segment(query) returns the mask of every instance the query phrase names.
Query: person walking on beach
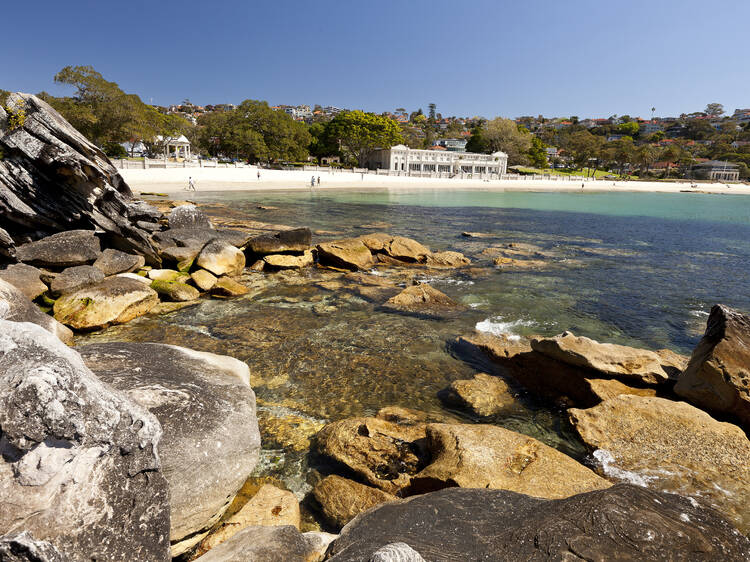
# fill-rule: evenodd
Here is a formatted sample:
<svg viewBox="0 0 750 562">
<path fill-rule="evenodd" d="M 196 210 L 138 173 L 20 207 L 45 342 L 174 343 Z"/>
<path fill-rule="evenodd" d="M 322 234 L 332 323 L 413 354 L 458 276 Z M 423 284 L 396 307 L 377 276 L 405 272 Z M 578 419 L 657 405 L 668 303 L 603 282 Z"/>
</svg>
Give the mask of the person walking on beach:
<svg viewBox="0 0 750 562">
<path fill-rule="evenodd" d="M 186 190 L 190 191 L 188 190 L 196 191 L 195 184 L 191 177 L 189 177 L 188 184 Z"/>
<path fill-rule="evenodd" d="M 310 185 L 311 189 L 315 186 L 315 176 L 312 176 Z"/>
<path fill-rule="evenodd" d="M 317 179 L 317 186 L 320 186 L 321 180 L 320 176 L 318 176 Z"/>
<path fill-rule="evenodd" d="M 259 170 L 258 168 L 257 175 L 257 180 L 260 181 L 261 175 Z"/>
</svg>

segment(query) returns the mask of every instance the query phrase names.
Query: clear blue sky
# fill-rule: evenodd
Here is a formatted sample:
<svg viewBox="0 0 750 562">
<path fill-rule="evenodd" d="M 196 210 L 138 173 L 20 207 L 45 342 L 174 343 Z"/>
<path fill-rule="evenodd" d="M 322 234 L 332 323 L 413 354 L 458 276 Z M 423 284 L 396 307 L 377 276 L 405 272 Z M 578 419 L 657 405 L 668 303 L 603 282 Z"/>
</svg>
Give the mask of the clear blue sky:
<svg viewBox="0 0 750 562">
<path fill-rule="evenodd" d="M 750 3 L 746 0 L 555 0 L 415 0 L 221 1 L 50 1 L 28 2 L 9 0 L 2 4 L 2 47 L 0 51 L 0 89 L 61 94 L 71 91 L 53 84 L 53 75 L 64 66 L 89 64 L 127 91 L 139 94 L 144 101 L 167 105 L 188 98 L 198 104 L 264 99 L 273 104 L 317 103 L 378 112 L 403 107 L 412 110 L 434 101 L 443 115 L 518 116 L 522 115 L 569 116 L 649 115 L 652 105 L 663 116 L 704 109 L 707 102 L 722 102 L 727 110 L 750 106 L 750 78 L 747 39 L 750 29 Z"/>
</svg>

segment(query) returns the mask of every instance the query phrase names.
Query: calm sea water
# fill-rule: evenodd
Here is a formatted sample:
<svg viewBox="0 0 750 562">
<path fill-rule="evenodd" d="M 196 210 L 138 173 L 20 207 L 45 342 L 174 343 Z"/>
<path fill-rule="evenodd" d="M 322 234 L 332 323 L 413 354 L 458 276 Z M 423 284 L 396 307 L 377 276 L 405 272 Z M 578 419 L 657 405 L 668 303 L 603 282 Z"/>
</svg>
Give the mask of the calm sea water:
<svg viewBox="0 0 750 562">
<path fill-rule="evenodd" d="M 301 273 L 249 274 L 244 281 L 253 289 L 246 297 L 223 301 L 207 300 L 195 307 L 159 317 L 145 317 L 80 339 L 84 341 L 120 340 L 165 342 L 235 356 L 249 363 L 258 400 L 264 452 L 257 474 L 276 476 L 301 494 L 308 489 L 308 438 L 325 422 L 350 416 L 371 415 L 383 406 L 398 405 L 446 414 L 436 394 L 457 378 L 469 378 L 487 365 L 452 353 L 451 341 L 474 330 L 551 335 L 567 330 L 602 341 L 689 353 L 701 336 L 710 306 L 719 302 L 750 312 L 750 197 L 691 194 L 446 192 L 429 190 L 416 192 L 356 191 L 245 193 L 200 192 L 189 196 L 201 203 L 227 205 L 259 221 L 312 227 L 320 241 L 380 230 L 417 239 L 434 250 L 457 250 L 472 258 L 473 268 L 446 272 L 421 271 L 418 276 L 467 306 L 467 312 L 447 319 L 424 319 L 384 311 L 379 302 L 345 290 L 333 290 L 325 283 L 338 280 L 347 289 L 339 274 L 311 268 Z M 525 410 L 491 421 L 536 437 L 577 458 L 585 453 L 561 414 L 522 395 Z M 490 248 L 513 242 L 536 245 L 553 267 L 538 271 L 505 271 L 493 267 Z M 406 283 L 400 271 L 383 270 L 373 273 Z M 465 238 L 462 231 L 483 232 L 487 238 Z M 259 204 L 276 209 L 259 210 Z"/>
</svg>

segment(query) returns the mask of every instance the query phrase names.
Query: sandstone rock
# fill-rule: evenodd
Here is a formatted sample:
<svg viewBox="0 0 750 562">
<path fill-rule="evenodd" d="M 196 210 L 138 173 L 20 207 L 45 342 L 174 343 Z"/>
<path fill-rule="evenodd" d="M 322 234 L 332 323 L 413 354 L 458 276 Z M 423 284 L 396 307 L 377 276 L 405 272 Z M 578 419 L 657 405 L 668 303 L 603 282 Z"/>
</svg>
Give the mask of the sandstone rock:
<svg viewBox="0 0 750 562">
<path fill-rule="evenodd" d="M 308 250 L 300 256 L 277 254 L 268 255 L 264 256 L 263 260 L 270 268 L 277 269 L 300 269 L 314 265 L 314 259 L 312 251 Z"/>
<path fill-rule="evenodd" d="M 28 300 L 22 292 L 12 285 L 0 279 L 0 319 L 18 322 L 29 322 L 40 326 L 57 337 L 66 344 L 72 345 L 74 337 L 71 330 L 50 316 L 43 313 L 38 306 Z"/>
<path fill-rule="evenodd" d="M 359 239 L 344 239 L 342 240 L 320 244 L 316 247 L 318 252 L 318 258 L 321 265 L 331 266 L 336 268 L 353 270 L 354 271 L 361 269 L 369 269 L 376 263 L 368 247 Z"/>
<path fill-rule="evenodd" d="M 542 260 L 520 259 L 515 259 L 503 256 L 500 256 L 493 259 L 493 264 L 503 269 L 522 270 L 539 269 L 543 269 L 549 266 L 549 264 Z"/>
<path fill-rule="evenodd" d="M 163 260 L 169 262 L 176 264 L 178 270 L 182 272 L 189 271 L 203 246 L 197 245 L 196 246 L 186 247 L 171 246 L 161 250 L 160 254 Z"/>
<path fill-rule="evenodd" d="M 147 277 L 151 280 L 170 282 L 184 282 L 190 279 L 190 275 L 187 273 L 169 269 L 152 269 L 147 272 Z"/>
<path fill-rule="evenodd" d="M 122 277 L 115 276 L 106 279 L 100 283 L 63 296 L 54 303 L 54 316 L 58 321 L 76 330 L 86 330 L 103 328 L 112 324 L 125 323 L 148 312 L 159 302 L 157 293 L 149 287 L 138 281 Z"/>
<path fill-rule="evenodd" d="M 0 561 L 5 562 L 66 562 L 67 558 L 62 555 L 52 544 L 46 541 L 35 540 L 31 534 L 26 531 L 21 532 L 15 532 L 0 536 Z"/>
<path fill-rule="evenodd" d="M 223 297 L 230 297 L 241 296 L 248 293 L 249 289 L 245 286 L 230 278 L 230 277 L 223 276 L 218 279 L 209 292 L 212 295 Z"/>
<path fill-rule="evenodd" d="M 360 516 L 347 525 L 330 549 L 329 562 L 359 562 L 367 560 L 384 545 L 396 542 L 408 544 L 426 560 L 635 560 L 647 562 L 660 562 L 667 558 L 675 560 L 712 560 L 743 561 L 750 557 L 750 542 L 714 511 L 693 506 L 687 499 L 671 494 L 658 493 L 635 486 L 623 484 L 558 500 L 546 500 L 500 490 L 451 488 L 394 503 L 383 504 Z"/>
<path fill-rule="evenodd" d="M 82 230 L 71 230 L 57 233 L 39 240 L 17 246 L 17 259 L 22 262 L 43 267 L 67 267 L 90 264 L 96 260 L 101 253 L 100 240 L 94 235 L 94 231 Z"/>
<path fill-rule="evenodd" d="M 750 317 L 723 305 L 716 305 L 711 310 L 705 334 L 694 351 L 686 368 L 680 377 L 675 387 L 675 392 L 700 407 L 733 415 L 743 423 L 746 430 L 750 430 Z"/>
<path fill-rule="evenodd" d="M 275 487 L 269 484 L 264 484 L 258 491 L 239 511 L 223 521 L 221 527 L 213 532 L 202 541 L 199 547 L 199 551 L 207 551 L 226 541 L 245 528 L 257 526 L 284 526 L 289 525 L 299 529 L 300 523 L 300 511 L 299 504 L 293 493 Z"/>
<path fill-rule="evenodd" d="M 461 253 L 452 251 L 446 251 L 433 253 L 427 256 L 426 263 L 428 267 L 437 268 L 458 268 L 468 265 L 472 262 Z"/>
<path fill-rule="evenodd" d="M 367 248 L 374 252 L 384 251 L 387 244 L 394 238 L 390 234 L 379 232 L 371 233 L 360 236 L 359 238 Z"/>
<path fill-rule="evenodd" d="M 245 257 L 243 252 L 237 248 L 225 242 L 215 240 L 206 244 L 201 251 L 196 259 L 196 265 L 218 276 L 223 275 L 237 275 L 241 274 L 245 266 Z"/>
<path fill-rule="evenodd" d="M 183 228 L 212 228 L 211 223 L 203 211 L 193 204 L 184 204 L 173 208 L 170 213 L 168 219 L 169 229 Z"/>
<path fill-rule="evenodd" d="M 199 269 L 191 273 L 190 276 L 192 280 L 200 290 L 204 291 L 208 291 L 217 283 L 217 278 L 209 272 L 203 269 Z"/>
<path fill-rule="evenodd" d="M 244 529 L 225 542 L 195 560 L 203 562 L 315 562 L 322 560 L 321 553 L 321 545 L 318 537 L 309 537 L 301 533 L 294 526 L 257 526 Z"/>
<path fill-rule="evenodd" d="M 426 451 L 419 445 L 425 438 L 425 424 L 402 425 L 375 418 L 353 418 L 330 423 L 317 434 L 316 445 L 319 452 L 347 466 L 371 484 L 390 494 L 397 494 L 401 488 L 407 486 L 412 475 L 417 473 L 423 468 Z"/>
<path fill-rule="evenodd" d="M 54 278 L 50 285 L 50 292 L 56 296 L 71 293 L 81 289 L 98 283 L 104 280 L 105 276 L 100 269 L 89 265 L 84 265 L 66 268 Z"/>
<path fill-rule="evenodd" d="M 414 240 L 400 236 L 396 236 L 390 241 L 384 245 L 383 251 L 389 256 L 396 259 L 412 262 L 424 263 L 431 253 L 429 249 Z"/>
<path fill-rule="evenodd" d="M 573 366 L 585 368 L 600 372 L 605 376 L 621 378 L 638 381 L 648 384 L 658 384 L 668 381 L 668 376 L 662 367 L 660 358 L 655 352 L 612 344 L 600 343 L 585 337 L 576 337 L 572 332 L 566 332 L 553 338 L 531 339 L 531 346 L 533 350 Z"/>
<path fill-rule="evenodd" d="M 117 343 L 90 344 L 79 349 L 87 365 L 103 381 L 124 392 L 159 419 L 164 433 L 159 447 L 163 473 L 169 482 L 170 494 L 172 555 L 177 556 L 199 542 L 224 512 L 256 464 L 260 447 L 254 394 L 249 385 L 249 369 L 244 362 L 228 357 L 163 344 Z"/>
<path fill-rule="evenodd" d="M 593 450 L 600 450 L 594 455 L 603 463 L 605 472 L 614 477 L 639 479 L 651 487 L 673 491 L 708 503 L 731 518 L 745 532 L 750 531 L 750 514 L 747 510 L 750 501 L 750 442 L 742 430 L 735 425 L 716 421 L 704 412 L 684 402 L 676 402 L 662 398 L 622 395 L 605 401 L 588 410 L 570 409 L 569 413 L 572 423 L 584 442 Z"/>
<path fill-rule="evenodd" d="M 463 306 L 457 303 L 443 293 L 425 283 L 409 286 L 397 295 L 389 299 L 384 306 L 388 308 L 409 312 L 415 312 L 438 313 L 448 311 L 462 310 Z"/>
<path fill-rule="evenodd" d="M 654 351 L 659 357 L 662 368 L 668 375 L 671 380 L 677 380 L 688 364 L 690 357 L 684 355 L 678 354 L 671 350 L 667 349 L 662 349 Z"/>
<path fill-rule="evenodd" d="M 169 552 L 169 493 L 157 452 L 162 429 L 155 417 L 122 394 L 106 386 L 86 367 L 78 354 L 39 326 L 0 320 L 0 429 L 3 453 L 0 459 L 0 493 L 4 507 L 0 511 L 0 532 L 21 528 L 32 533 L 36 539 L 48 541 L 71 560 L 167 560 Z"/>
<path fill-rule="evenodd" d="M 521 408 L 508 384 L 500 377 L 479 373 L 473 379 L 453 381 L 447 390 L 441 392 L 439 398 L 450 405 L 469 410 L 478 416 L 485 417 L 496 415 L 505 412 L 517 411 Z"/>
<path fill-rule="evenodd" d="M 161 250 L 177 246 L 178 247 L 193 248 L 197 246 L 200 249 L 212 240 L 219 240 L 238 248 L 245 247 L 251 235 L 244 231 L 225 229 L 195 228 L 174 228 L 165 231 L 154 233 L 153 240 Z"/>
<path fill-rule="evenodd" d="M 310 248 L 312 234 L 309 228 L 296 228 L 298 229 L 284 230 L 273 234 L 258 236 L 250 239 L 247 244 L 246 248 L 248 252 L 261 255 L 286 253 L 291 252 L 300 253 L 306 251 Z"/>
<path fill-rule="evenodd" d="M 420 554 L 405 543 L 400 542 L 391 543 L 380 548 L 370 557 L 368 562 L 426 562 Z"/>
<path fill-rule="evenodd" d="M 627 394 L 632 395 L 648 397 L 657 396 L 658 392 L 654 387 L 645 387 L 645 388 L 629 386 L 616 379 L 604 379 L 586 378 L 585 383 L 594 395 L 601 401 Z"/>
<path fill-rule="evenodd" d="M 163 297 L 168 300 L 176 302 L 180 302 L 193 301 L 199 298 L 200 294 L 197 289 L 184 283 L 163 281 L 156 280 L 151 282 L 150 287 Z"/>
<path fill-rule="evenodd" d="M 22 292 L 29 300 L 33 300 L 47 291 L 47 286 L 40 280 L 41 271 L 35 267 L 23 264 L 12 264 L 0 272 L 0 279 L 12 285 Z"/>
<path fill-rule="evenodd" d="M 318 483 L 313 490 L 313 495 L 320 505 L 322 513 L 330 525 L 339 529 L 345 525 L 357 515 L 376 505 L 390 501 L 397 501 L 395 496 L 378 489 L 335 475 L 330 475 Z"/>
<path fill-rule="evenodd" d="M 105 276 L 110 276 L 120 273 L 124 273 L 136 271 L 145 265 L 145 258 L 142 256 L 130 254 L 113 249 L 105 249 L 92 265 L 102 271 Z"/>
<path fill-rule="evenodd" d="M 3 218 L 3 227 L 15 240 L 34 232 L 39 236 L 77 229 L 96 230 L 102 232 L 108 246 L 142 255 L 151 262 L 158 263 L 159 259 L 149 239 L 149 232 L 137 226 L 135 217 L 143 218 L 145 203 L 132 201 L 130 189 L 105 155 L 67 122 L 49 105 L 35 96 L 26 94 L 10 94 L 8 103 L 25 111 L 26 117 L 22 126 L 9 131 L 0 124 L 0 150 L 4 155 L 0 168 L 0 214 Z M 92 263 L 97 256 L 90 257 L 87 247 L 78 253 L 67 256 L 77 258 L 65 260 L 65 255 L 47 254 L 55 260 L 47 265 L 63 267 Z M 44 262 L 46 251 L 36 255 Z"/>
<path fill-rule="evenodd" d="M 144 275 L 139 275 L 135 273 L 122 273 L 115 276 L 118 277 L 130 279 L 140 282 L 146 285 L 151 285 L 149 284 L 153 281 Z"/>
</svg>

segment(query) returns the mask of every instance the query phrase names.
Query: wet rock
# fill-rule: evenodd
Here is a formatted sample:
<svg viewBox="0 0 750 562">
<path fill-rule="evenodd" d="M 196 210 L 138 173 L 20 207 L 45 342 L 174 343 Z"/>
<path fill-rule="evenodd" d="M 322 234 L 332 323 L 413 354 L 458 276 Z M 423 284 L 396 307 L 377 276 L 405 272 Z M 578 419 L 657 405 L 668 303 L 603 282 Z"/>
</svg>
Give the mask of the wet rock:
<svg viewBox="0 0 750 562">
<path fill-rule="evenodd" d="M 249 369 L 245 363 L 234 358 L 162 344 L 118 343 L 85 345 L 79 350 L 87 365 L 103 381 L 124 392 L 159 419 L 164 433 L 159 447 L 163 473 L 169 483 L 170 493 L 172 555 L 176 556 L 198 543 L 224 512 L 257 462 L 260 442 L 255 409 L 255 396 L 249 384 Z"/>
<path fill-rule="evenodd" d="M 409 286 L 397 295 L 389 299 L 384 306 L 390 308 L 397 310 L 411 312 L 422 312 L 433 313 L 437 312 L 462 310 L 464 307 L 453 300 L 443 293 L 425 283 Z"/>
<path fill-rule="evenodd" d="M 53 295 L 57 296 L 74 292 L 78 290 L 98 283 L 104 280 L 105 276 L 100 269 L 89 265 L 84 265 L 66 268 L 54 278 L 50 285 L 50 291 Z"/>
<path fill-rule="evenodd" d="M 715 512 L 695 507 L 687 499 L 671 494 L 658 493 L 635 486 L 623 484 L 558 500 L 545 500 L 503 490 L 450 488 L 400 502 L 381 505 L 360 516 L 345 527 L 330 549 L 330 562 L 360 562 L 368 559 L 385 544 L 405 542 L 427 560 L 633 560 L 655 562 L 664 560 L 666 555 L 676 560 L 746 560 L 750 554 L 750 542 Z"/>
<path fill-rule="evenodd" d="M 219 545 L 195 560 L 205 562 L 314 562 L 322 560 L 321 543 L 317 536 L 311 537 L 301 533 L 294 526 L 256 526 L 244 529 L 225 542 Z"/>
<path fill-rule="evenodd" d="M 623 395 L 605 401 L 587 410 L 569 409 L 570 419 L 584 442 L 594 451 L 599 451 L 595 456 L 603 463 L 605 472 L 614 477 L 637 479 L 651 487 L 668 490 L 693 497 L 718 509 L 731 519 L 745 532 L 750 531 L 750 514 L 747 510 L 750 500 L 750 441 L 741 429 L 733 424 L 716 421 L 704 412 L 684 402 L 676 402 L 661 398 Z"/>
<path fill-rule="evenodd" d="M 318 503 L 325 518 L 331 526 L 340 529 L 356 516 L 374 506 L 390 501 L 397 501 L 396 497 L 381 490 L 361 484 L 352 480 L 335 475 L 330 475 L 318 483 L 313 490 L 313 494 Z"/>
<path fill-rule="evenodd" d="M 319 262 L 323 265 L 341 269 L 347 269 L 355 271 L 361 269 L 370 269 L 376 262 L 371 253 L 369 248 L 359 239 L 345 239 L 337 241 L 319 244 L 317 248 Z"/>
<path fill-rule="evenodd" d="M 493 259 L 493 264 L 503 269 L 516 270 L 526 270 L 543 269 L 549 266 L 548 262 L 541 260 L 521 259 L 517 259 L 501 256 L 500 256 Z"/>
<path fill-rule="evenodd" d="M 143 217 L 143 203 L 133 201 L 131 190 L 102 151 L 77 131 L 45 102 L 30 94 L 10 94 L 7 103 L 25 111 L 26 117 L 22 126 L 9 131 L 0 122 L 0 150 L 4 155 L 0 165 L 0 214 L 3 218 L 3 228 L 16 241 L 33 232 L 37 236 L 76 229 L 102 232 L 108 246 L 145 256 L 149 261 L 157 263 L 159 259 L 149 239 L 149 232 L 137 226 L 134 216 Z M 91 263 L 97 258 L 89 254 L 90 247 L 76 249 L 71 245 L 68 255 L 34 249 L 35 265 L 66 267 Z"/>
<path fill-rule="evenodd" d="M 296 228 L 298 229 L 284 230 L 276 233 L 254 237 L 249 240 L 246 247 L 246 251 L 256 254 L 263 255 L 289 253 L 289 252 L 300 253 L 304 252 L 310 248 L 312 234 L 309 228 Z"/>
<path fill-rule="evenodd" d="M 145 265 L 145 258 L 142 256 L 130 254 L 113 249 L 105 249 L 92 265 L 102 271 L 105 276 L 110 276 L 120 273 L 124 273 L 136 271 Z"/>
<path fill-rule="evenodd" d="M 29 300 L 33 300 L 47 291 L 47 286 L 40 280 L 41 271 L 35 267 L 23 264 L 12 264 L 0 272 L 0 279 L 12 285 L 22 292 Z"/>
<path fill-rule="evenodd" d="M 91 264 L 101 255 L 101 248 L 99 239 L 94 235 L 94 231 L 84 230 L 71 230 L 57 233 L 39 240 L 17 246 L 17 259 L 22 262 L 37 266 L 60 268 Z"/>
<path fill-rule="evenodd" d="M 675 392 L 698 406 L 712 411 L 728 413 L 734 416 L 744 424 L 746 430 L 750 430 L 750 317 L 723 305 L 715 305 L 711 310 L 704 336 L 695 349 L 686 368 L 680 377 L 675 387 Z"/>
<path fill-rule="evenodd" d="M 232 297 L 241 296 L 248 293 L 249 289 L 244 285 L 236 281 L 229 277 L 223 276 L 220 277 L 209 291 L 211 295 L 222 297 Z"/>
<path fill-rule="evenodd" d="M 161 302 L 151 309 L 148 314 L 151 316 L 156 316 L 164 314 L 167 314 L 190 307 L 195 306 L 200 303 L 200 300 L 193 300 L 191 301 L 169 302 Z"/>
<path fill-rule="evenodd" d="M 195 261 L 196 265 L 204 269 L 217 276 L 224 275 L 240 275 L 245 266 L 245 256 L 243 252 L 237 248 L 223 241 L 215 240 L 206 244 L 201 251 Z"/>
<path fill-rule="evenodd" d="M 34 539 L 32 535 L 26 531 L 21 532 L 15 532 L 0 536 L 0 561 L 5 562 L 66 562 L 67 558 L 62 555 L 51 543 Z"/>
<path fill-rule="evenodd" d="M 522 409 L 508 384 L 500 377 L 479 373 L 471 379 L 453 381 L 450 386 L 439 394 L 440 399 L 449 405 L 468 410 L 480 417 L 486 417 Z"/>
<path fill-rule="evenodd" d="M 221 527 L 205 538 L 199 546 L 199 551 L 205 552 L 228 540 L 239 532 L 248 527 L 261 526 L 284 526 L 289 525 L 299 529 L 300 523 L 300 511 L 299 504 L 293 493 L 275 487 L 269 484 L 264 484 L 258 491 L 239 511 L 223 521 Z"/>
<path fill-rule="evenodd" d="M 66 344 L 72 345 L 74 337 L 72 331 L 49 315 L 45 314 L 18 289 L 0 278 L 0 319 L 18 322 L 29 322 L 38 325 L 56 336 Z"/>
<path fill-rule="evenodd" d="M 274 254 L 264 256 L 263 260 L 268 267 L 272 269 L 300 269 L 314 265 L 314 259 L 312 251 L 307 250 L 300 256 L 281 254 Z"/>
<path fill-rule="evenodd" d="M 567 497 L 584 492 L 609 487 L 610 483 L 586 467 L 564 454 L 530 437 L 494 425 L 441 424 L 430 424 L 426 427 L 427 443 L 431 461 L 428 466 L 412 478 L 408 491 L 410 495 L 455 486 L 470 488 L 488 488 L 509 490 L 534 496 L 554 499 Z"/>
<path fill-rule="evenodd" d="M 169 229 L 185 228 L 189 229 L 196 228 L 212 228 L 211 223 L 203 211 L 193 204 L 185 204 L 174 207 L 171 211 L 168 218 Z"/>
<path fill-rule="evenodd" d="M 149 312 L 159 301 L 158 294 L 153 290 L 139 281 L 117 276 L 107 278 L 100 283 L 63 296 L 56 301 L 53 309 L 55 318 L 60 322 L 76 330 L 87 330 L 103 328 L 113 324 L 122 324 Z"/>
<path fill-rule="evenodd" d="M 461 253 L 452 251 L 435 252 L 427 256 L 426 261 L 427 266 L 433 268 L 458 268 L 470 265 L 471 261 Z"/>
<path fill-rule="evenodd" d="M 3 454 L 0 458 L 0 494 L 4 506 L 0 513 L 0 530 L 23 528 L 39 540 L 48 541 L 71 560 L 167 560 L 169 556 L 169 493 L 166 480 L 162 474 L 157 449 L 161 435 L 161 427 L 155 417 L 122 394 L 106 386 L 86 367 L 78 354 L 39 326 L 0 320 L 0 426 Z"/>
<path fill-rule="evenodd" d="M 169 282 L 186 282 L 191 276 L 187 273 L 169 269 L 152 269 L 147 272 L 147 277 L 151 280 Z"/>
<path fill-rule="evenodd" d="M 657 384 L 667 382 L 669 377 L 662 367 L 660 358 L 655 352 L 620 345 L 600 343 L 585 337 L 578 337 L 569 331 L 552 338 L 531 339 L 531 346 L 533 350 L 570 365 L 598 371 L 604 376 L 622 378 L 648 384 Z"/>
<path fill-rule="evenodd" d="M 199 298 L 200 294 L 196 288 L 184 283 L 163 281 L 156 280 L 151 282 L 150 287 L 158 293 L 162 297 L 169 301 L 178 302 L 194 301 Z"/>
<path fill-rule="evenodd" d="M 192 280 L 199 289 L 203 291 L 207 291 L 211 289 L 217 282 L 217 278 L 209 272 L 203 269 L 199 269 L 191 273 L 190 276 Z"/>
<path fill-rule="evenodd" d="M 400 542 L 391 543 L 380 548 L 370 557 L 368 562 L 426 562 L 420 554 L 405 543 Z"/>
</svg>

